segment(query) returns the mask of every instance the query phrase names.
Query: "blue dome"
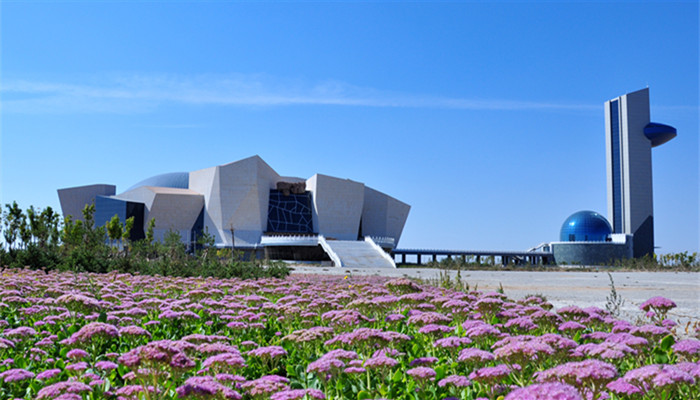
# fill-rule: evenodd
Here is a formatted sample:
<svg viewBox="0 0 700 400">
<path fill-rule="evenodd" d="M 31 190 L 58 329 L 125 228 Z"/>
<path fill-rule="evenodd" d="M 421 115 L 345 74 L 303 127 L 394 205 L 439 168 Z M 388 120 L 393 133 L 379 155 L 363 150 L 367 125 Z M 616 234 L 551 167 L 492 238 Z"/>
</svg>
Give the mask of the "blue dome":
<svg viewBox="0 0 700 400">
<path fill-rule="evenodd" d="M 561 228 L 560 235 L 560 241 L 566 242 L 583 241 L 606 241 L 607 237 L 613 232 L 610 224 L 605 217 L 594 211 L 580 211 L 573 214 L 566 219 Z"/>
<path fill-rule="evenodd" d="M 677 136 L 677 130 L 673 127 L 666 125 L 652 122 L 647 125 L 644 129 L 645 136 L 652 142 L 652 147 L 656 147 L 669 141 Z"/>
<path fill-rule="evenodd" d="M 140 187 L 147 186 L 175 188 L 188 189 L 189 187 L 189 172 L 175 172 L 173 173 L 166 173 L 150 177 L 139 182 L 127 189 L 126 192 Z"/>
</svg>

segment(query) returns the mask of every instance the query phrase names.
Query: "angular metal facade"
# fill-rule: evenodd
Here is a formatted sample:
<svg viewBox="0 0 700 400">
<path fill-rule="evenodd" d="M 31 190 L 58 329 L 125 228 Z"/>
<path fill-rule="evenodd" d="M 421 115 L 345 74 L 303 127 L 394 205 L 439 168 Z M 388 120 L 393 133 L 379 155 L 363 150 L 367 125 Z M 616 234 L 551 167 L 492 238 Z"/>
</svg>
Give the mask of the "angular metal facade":
<svg viewBox="0 0 700 400">
<path fill-rule="evenodd" d="M 77 193 L 89 201 L 101 194 L 96 212 L 102 225 L 116 214 L 123 220 L 130 213 L 138 213 L 138 205 L 142 207 L 140 225 L 144 232 L 151 218 L 155 219 L 157 239 L 161 239 L 167 231 L 174 230 L 187 242 L 193 242 L 203 230 L 214 236 L 216 245 L 222 247 L 259 248 L 264 234 L 304 235 L 315 234 L 342 240 L 356 240 L 359 234 L 390 238 L 397 244 L 409 212 L 410 206 L 358 182 L 317 174 L 307 180 L 281 176 L 257 155 L 239 161 L 187 173 L 162 174 L 142 181 L 123 193 L 114 196 L 115 187 L 96 189 L 91 187 L 63 189 L 59 192 L 62 202 L 67 193 Z M 278 184 L 285 185 L 293 184 L 305 186 L 299 193 L 286 194 L 277 188 Z"/>
</svg>

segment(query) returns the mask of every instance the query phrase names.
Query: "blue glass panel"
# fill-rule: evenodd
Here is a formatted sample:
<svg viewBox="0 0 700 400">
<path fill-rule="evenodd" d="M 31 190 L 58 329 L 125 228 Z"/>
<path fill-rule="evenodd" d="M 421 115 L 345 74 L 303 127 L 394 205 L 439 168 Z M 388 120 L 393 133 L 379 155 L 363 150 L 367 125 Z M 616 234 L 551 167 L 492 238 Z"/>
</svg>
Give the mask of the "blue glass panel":
<svg viewBox="0 0 700 400">
<path fill-rule="evenodd" d="M 126 219 L 127 209 L 127 201 L 103 196 L 96 196 L 95 203 L 95 215 L 94 213 L 95 226 L 103 226 L 112 219 L 117 214 L 121 222 L 124 223 Z"/>
<path fill-rule="evenodd" d="M 611 125 L 612 139 L 611 137 L 612 167 L 612 178 L 613 186 L 612 190 L 613 204 L 613 227 L 615 233 L 622 233 L 622 179 L 620 133 L 618 99 L 610 102 Z"/>
<path fill-rule="evenodd" d="M 267 232 L 294 233 L 313 233 L 312 213 L 311 204 L 311 193 L 308 191 L 302 194 L 294 194 L 284 195 L 281 191 L 275 190 L 270 190 L 268 213 L 268 219 Z"/>
<path fill-rule="evenodd" d="M 608 221 L 601 215 L 593 211 L 580 211 L 569 216 L 562 226 L 560 233 L 560 240 L 573 242 L 578 241 L 606 241 L 608 237 L 613 231 Z"/>
</svg>

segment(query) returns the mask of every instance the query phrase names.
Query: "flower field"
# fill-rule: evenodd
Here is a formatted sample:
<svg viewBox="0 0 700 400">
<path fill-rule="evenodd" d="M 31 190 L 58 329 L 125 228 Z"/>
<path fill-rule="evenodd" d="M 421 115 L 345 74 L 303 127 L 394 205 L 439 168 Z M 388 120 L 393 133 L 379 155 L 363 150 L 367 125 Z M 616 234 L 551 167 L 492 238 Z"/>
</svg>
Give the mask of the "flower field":
<svg viewBox="0 0 700 400">
<path fill-rule="evenodd" d="M 175 278 L 121 274 L 83 274 L 4 269 L 0 281 L 0 399 L 275 399 L 506 399 L 700 399 L 700 341 L 697 337 L 681 339 L 674 335 L 674 324 L 665 313 L 676 305 L 669 299 L 654 297 L 640 306 L 641 325 L 617 319 L 598 308 L 565 307 L 557 310 L 539 296 L 513 301 L 501 293 L 463 292 L 421 285 L 407 279 L 314 277 L 252 280 L 197 278 Z"/>
</svg>

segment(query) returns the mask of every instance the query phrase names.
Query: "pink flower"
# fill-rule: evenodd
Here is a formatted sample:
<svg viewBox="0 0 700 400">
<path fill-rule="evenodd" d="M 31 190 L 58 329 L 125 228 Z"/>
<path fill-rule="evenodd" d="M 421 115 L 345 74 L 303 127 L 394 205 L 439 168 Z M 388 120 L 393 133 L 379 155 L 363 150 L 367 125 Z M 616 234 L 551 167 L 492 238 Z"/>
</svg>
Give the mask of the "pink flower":
<svg viewBox="0 0 700 400">
<path fill-rule="evenodd" d="M 221 371 L 233 369 L 237 369 L 246 367 L 245 360 L 239 355 L 235 353 L 220 353 L 222 354 L 215 355 L 208 358 L 202 363 L 202 367 L 207 368 L 214 368 Z"/>
<path fill-rule="evenodd" d="M 91 322 L 83 327 L 69 338 L 62 341 L 62 344 L 72 345 L 78 343 L 89 343 L 96 339 L 104 340 L 119 337 L 119 332 L 117 327 L 113 325 L 99 322 Z"/>
<path fill-rule="evenodd" d="M 636 387 L 644 392 L 648 392 L 654 389 L 677 385 L 683 383 L 691 384 L 695 382 L 694 378 L 688 373 L 680 369 L 673 365 L 659 364 L 652 364 L 628 371 L 623 377 L 624 381 Z"/>
<path fill-rule="evenodd" d="M 452 336 L 444 338 L 438 339 L 432 344 L 436 347 L 445 348 L 458 348 L 469 344 L 473 341 L 466 337 L 461 337 Z"/>
<path fill-rule="evenodd" d="M 288 385 L 289 381 L 287 378 L 275 375 L 269 375 L 244 383 L 241 387 L 247 391 L 247 393 L 254 397 L 259 396 L 268 396 L 274 393 L 289 389 Z"/>
<path fill-rule="evenodd" d="M 676 342 L 673 346 L 672 344 L 672 348 L 675 353 L 683 355 L 687 357 L 696 356 L 700 354 L 700 340 L 694 339 L 686 339 Z"/>
<path fill-rule="evenodd" d="M 568 400 L 583 400 L 583 398 L 577 390 L 572 386 L 560 383 L 546 383 L 542 384 L 535 384 L 523 388 L 517 389 L 506 396 L 504 400 L 536 400 L 545 399 Z"/>
<path fill-rule="evenodd" d="M 466 387 L 471 385 L 471 381 L 467 377 L 459 375 L 451 375 L 441 380 L 437 383 L 439 387 L 452 386 L 459 388 Z"/>
<path fill-rule="evenodd" d="M 73 371 L 82 371 L 87 369 L 88 365 L 86 362 L 78 362 L 76 363 L 70 364 L 65 367 L 66 370 Z"/>
<path fill-rule="evenodd" d="M 381 355 L 379 356 L 370 358 L 366 360 L 363 364 L 365 368 L 370 369 L 390 368 L 398 365 L 398 361 L 390 357 Z"/>
<path fill-rule="evenodd" d="M 278 392 L 270 396 L 270 400 L 299 400 L 307 396 L 308 399 L 319 400 L 324 400 L 326 397 L 323 392 L 317 389 L 291 389 Z"/>
<path fill-rule="evenodd" d="M 570 331 L 575 332 L 580 330 L 584 330 L 586 327 L 583 325 L 575 321 L 568 321 L 559 325 L 558 330 L 562 332 L 568 332 Z"/>
<path fill-rule="evenodd" d="M 559 365 L 549 369 L 535 373 L 535 377 L 536 381 L 541 383 L 557 381 L 578 387 L 586 386 L 600 388 L 614 379 L 618 376 L 617 368 L 613 365 L 602 361 L 589 359 L 579 362 L 571 362 Z"/>
<path fill-rule="evenodd" d="M 29 379 L 34 378 L 35 374 L 25 369 L 18 368 L 16 369 L 11 369 L 0 373 L 0 380 L 7 383 L 25 380 Z"/>
<path fill-rule="evenodd" d="M 492 384 L 496 383 L 500 381 L 509 375 L 513 370 L 510 366 L 503 364 L 498 365 L 493 367 L 485 367 L 474 371 L 468 376 L 471 380 L 486 384 Z M 519 365 L 516 364 L 512 366 L 515 369 L 519 369 Z"/>
<path fill-rule="evenodd" d="M 70 359 L 77 360 L 87 357 L 88 357 L 89 354 L 85 351 L 81 349 L 71 349 L 66 355 L 66 357 Z"/>
<path fill-rule="evenodd" d="M 83 383 L 75 381 L 63 381 L 45 387 L 39 390 L 36 397 L 37 400 L 46 399 L 55 399 L 64 394 L 78 394 L 92 391 L 91 387 Z"/>
<path fill-rule="evenodd" d="M 288 354 L 286 350 L 280 346 L 269 346 L 265 347 L 260 347 L 249 351 L 247 355 L 257 356 L 255 357 L 273 359 L 282 357 Z"/>
<path fill-rule="evenodd" d="M 59 375 L 61 371 L 59 370 L 61 369 L 50 369 L 42 372 L 37 375 L 36 378 L 38 380 L 47 380 L 55 377 Z"/>
<path fill-rule="evenodd" d="M 657 296 L 649 299 L 640 305 L 640 309 L 646 311 L 654 310 L 655 311 L 665 312 L 677 306 L 676 303 L 669 299 L 661 296 Z"/>
<path fill-rule="evenodd" d="M 461 362 L 469 362 L 473 363 L 478 362 L 484 362 L 494 360 L 495 356 L 491 353 L 486 351 L 475 348 L 467 348 L 462 350 L 459 354 L 458 361 Z"/>
<path fill-rule="evenodd" d="M 118 365 L 112 361 L 102 360 L 103 361 L 99 361 L 95 364 L 95 368 L 107 371 L 108 370 L 112 370 L 118 368 Z"/>
<path fill-rule="evenodd" d="M 239 400 L 243 397 L 239 393 L 223 385 L 210 376 L 199 376 L 188 378 L 183 385 L 176 389 L 179 398 L 186 398 L 190 397 L 195 399 L 219 396 L 225 399 Z"/>
<path fill-rule="evenodd" d="M 410 362 L 409 366 L 424 365 L 431 365 L 437 362 L 439 360 L 435 357 L 422 357 L 414 359 Z"/>
<path fill-rule="evenodd" d="M 418 381 L 424 381 L 431 380 L 431 381 L 435 379 L 436 373 L 434 369 L 427 367 L 415 367 L 417 368 L 410 369 L 406 371 L 406 374 Z"/>
</svg>

